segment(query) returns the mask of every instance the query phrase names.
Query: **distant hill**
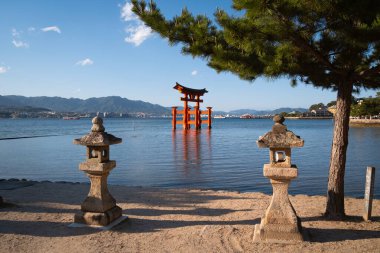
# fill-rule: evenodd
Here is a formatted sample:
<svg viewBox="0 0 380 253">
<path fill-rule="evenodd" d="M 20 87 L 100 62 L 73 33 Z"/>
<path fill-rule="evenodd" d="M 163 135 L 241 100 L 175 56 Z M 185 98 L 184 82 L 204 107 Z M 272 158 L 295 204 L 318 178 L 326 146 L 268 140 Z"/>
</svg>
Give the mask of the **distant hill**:
<svg viewBox="0 0 380 253">
<path fill-rule="evenodd" d="M 239 109 L 237 110 L 233 110 L 228 112 L 229 114 L 236 115 L 250 114 L 257 115 L 258 111 L 259 113 L 260 111 L 252 109 Z"/>
<path fill-rule="evenodd" d="M 28 97 L 22 96 L 11 95 L 7 96 L 0 96 L 0 108 L 13 108 L 15 112 L 20 110 L 14 108 L 23 108 L 27 111 L 33 110 L 30 107 L 60 112 L 94 113 L 95 112 L 133 113 L 143 112 L 144 113 L 156 115 L 164 115 L 162 114 L 170 115 L 171 111 L 171 108 L 138 100 L 131 100 L 117 96 L 112 96 L 96 98 L 82 99 L 75 98 L 49 97 L 44 96 L 36 97 Z M 246 109 L 234 110 L 229 112 L 219 111 L 213 111 L 214 115 L 222 114 L 241 115 L 246 113 L 255 115 L 278 114 L 276 113 L 286 112 L 288 113 L 294 111 L 305 112 L 309 110 L 303 108 L 281 108 L 274 110 L 262 110 Z"/>
<path fill-rule="evenodd" d="M 292 108 L 284 107 L 286 108 L 281 108 L 273 110 L 262 110 L 246 109 L 242 109 L 230 111 L 229 114 L 236 115 L 248 114 L 259 115 L 269 115 L 278 114 L 282 112 L 286 112 L 287 113 L 295 111 L 302 112 L 307 112 L 308 110 L 309 109 L 301 108 Z"/>
<path fill-rule="evenodd" d="M 9 96 L 0 96 L 0 107 L 24 107 L 28 106 L 33 107 L 47 108 L 47 109 L 58 112 L 77 112 L 81 113 L 88 112 L 104 112 L 127 113 L 136 113 L 140 112 L 159 115 L 166 114 L 170 114 L 170 110 L 162 106 L 156 104 L 152 104 L 147 102 L 131 100 L 117 96 L 83 99 L 74 98 L 48 97 L 43 96 L 39 97 L 28 97 L 11 95 Z"/>
<path fill-rule="evenodd" d="M 49 112 L 50 110 L 45 108 L 41 108 L 28 106 L 4 106 L 0 105 L 0 112 L 10 112 L 8 113 L 17 112 Z"/>
</svg>

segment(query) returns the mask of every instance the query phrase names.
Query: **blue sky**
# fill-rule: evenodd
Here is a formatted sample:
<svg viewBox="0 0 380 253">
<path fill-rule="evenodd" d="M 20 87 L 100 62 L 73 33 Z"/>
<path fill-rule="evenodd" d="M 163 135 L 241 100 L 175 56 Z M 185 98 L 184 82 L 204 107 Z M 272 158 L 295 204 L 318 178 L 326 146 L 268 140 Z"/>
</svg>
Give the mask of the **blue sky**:
<svg viewBox="0 0 380 253">
<path fill-rule="evenodd" d="M 182 55 L 179 46 L 170 47 L 165 40 L 153 33 L 130 13 L 128 1 L 106 0 L 71 0 L 59 1 L 37 0 L 1 0 L 0 5 L 0 95 L 49 96 L 84 98 L 116 95 L 135 100 L 141 100 L 166 106 L 179 105 L 179 93 L 172 89 L 176 82 L 195 88 L 205 88 L 210 91 L 204 96 L 204 106 L 212 106 L 217 110 L 250 109 L 273 109 L 281 107 L 308 107 L 314 103 L 334 101 L 336 94 L 327 90 L 323 90 L 300 84 L 295 88 L 290 87 L 289 80 L 285 79 L 270 80 L 260 79 L 253 82 L 241 81 L 237 76 L 227 73 L 218 74 L 207 66 L 205 61 Z M 156 0 L 157 4 L 166 16 L 171 17 L 179 13 L 185 5 L 192 13 L 212 15 L 216 8 L 230 9 L 230 1 L 222 0 Z M 375 90 L 360 93 L 360 96 L 374 96 Z"/>
</svg>

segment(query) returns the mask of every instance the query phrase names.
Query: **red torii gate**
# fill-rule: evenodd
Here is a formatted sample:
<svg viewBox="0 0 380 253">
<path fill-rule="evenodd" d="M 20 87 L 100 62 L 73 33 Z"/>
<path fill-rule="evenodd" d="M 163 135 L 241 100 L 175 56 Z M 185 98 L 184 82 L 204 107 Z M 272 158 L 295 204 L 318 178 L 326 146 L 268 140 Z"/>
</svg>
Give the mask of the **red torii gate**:
<svg viewBox="0 0 380 253">
<path fill-rule="evenodd" d="M 212 107 L 207 107 L 207 110 L 203 111 L 200 110 L 200 103 L 204 101 L 199 98 L 209 91 L 205 89 L 194 89 L 188 88 L 177 83 L 173 88 L 177 90 L 185 96 L 181 98 L 181 101 L 184 101 L 184 110 L 177 110 L 177 107 L 172 107 L 172 117 L 173 115 L 172 124 L 174 130 L 177 124 L 182 124 L 184 129 L 190 129 L 191 124 L 195 126 L 195 129 L 201 129 L 201 123 L 207 123 L 210 130 L 211 128 L 211 119 Z M 195 102 L 196 104 L 193 110 L 188 106 L 188 102 Z M 182 121 L 177 121 L 177 115 L 182 115 Z M 208 115 L 206 120 L 201 120 L 201 115 Z M 194 115 L 193 119 L 190 115 Z"/>
</svg>

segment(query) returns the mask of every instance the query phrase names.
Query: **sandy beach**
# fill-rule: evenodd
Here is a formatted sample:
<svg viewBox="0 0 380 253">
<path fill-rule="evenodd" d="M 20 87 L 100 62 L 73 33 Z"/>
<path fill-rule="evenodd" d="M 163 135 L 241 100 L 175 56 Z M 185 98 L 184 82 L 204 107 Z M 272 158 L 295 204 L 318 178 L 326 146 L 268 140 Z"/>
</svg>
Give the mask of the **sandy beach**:
<svg viewBox="0 0 380 253">
<path fill-rule="evenodd" d="M 279 244 L 256 243 L 252 241 L 254 225 L 258 223 L 270 201 L 270 196 L 262 193 L 244 193 L 221 191 L 178 189 L 164 189 L 118 186 L 110 186 L 110 191 L 116 199 L 124 214 L 130 218 L 106 232 L 91 228 L 71 228 L 67 226 L 72 223 L 74 213 L 80 211 L 80 205 L 89 190 L 89 184 L 59 183 L 43 182 L 37 183 L 0 181 L 0 194 L 6 203 L 0 210 L 0 252 L 293 252 L 380 252 L 380 200 L 375 200 L 373 207 L 373 222 L 362 222 L 363 206 L 363 199 L 346 198 L 346 214 L 349 216 L 347 220 L 338 222 L 325 220 L 321 215 L 324 210 L 325 197 L 300 195 L 290 197 L 297 214 L 301 218 L 304 231 L 309 237 L 308 241 L 296 244 Z"/>
</svg>

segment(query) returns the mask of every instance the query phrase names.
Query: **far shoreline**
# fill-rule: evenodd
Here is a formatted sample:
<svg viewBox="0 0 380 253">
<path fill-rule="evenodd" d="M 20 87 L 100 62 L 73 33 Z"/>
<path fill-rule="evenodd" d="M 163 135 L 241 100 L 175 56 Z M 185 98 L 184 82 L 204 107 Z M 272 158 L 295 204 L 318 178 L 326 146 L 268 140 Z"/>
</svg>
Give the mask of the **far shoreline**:
<svg viewBox="0 0 380 253">
<path fill-rule="evenodd" d="M 334 119 L 334 117 L 285 117 L 285 119 L 294 120 L 327 120 Z"/>
<path fill-rule="evenodd" d="M 357 127 L 380 127 L 380 119 L 350 119 L 350 126 Z"/>
<path fill-rule="evenodd" d="M 355 119 L 351 118 L 349 124 L 350 122 L 350 126 L 357 127 L 380 127 L 380 119 Z M 334 120 L 334 117 L 285 117 L 285 119 L 292 120 Z"/>
</svg>

